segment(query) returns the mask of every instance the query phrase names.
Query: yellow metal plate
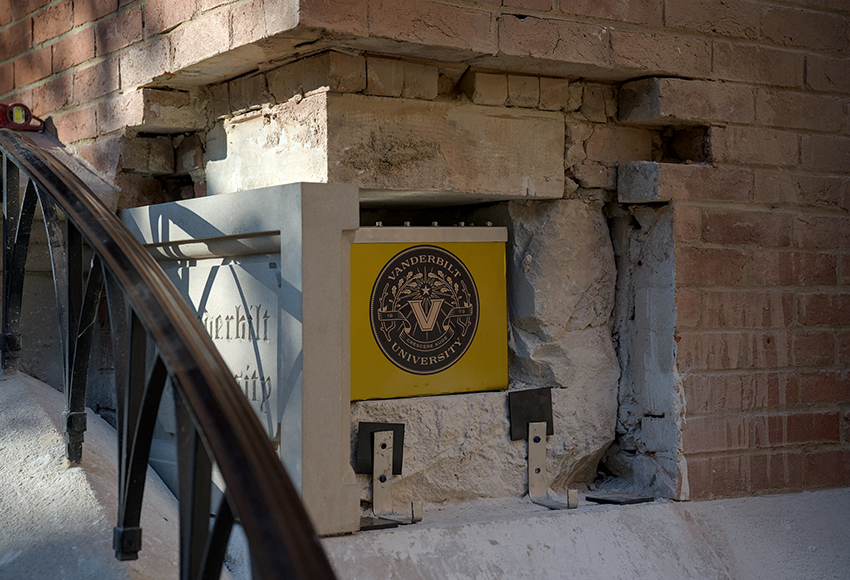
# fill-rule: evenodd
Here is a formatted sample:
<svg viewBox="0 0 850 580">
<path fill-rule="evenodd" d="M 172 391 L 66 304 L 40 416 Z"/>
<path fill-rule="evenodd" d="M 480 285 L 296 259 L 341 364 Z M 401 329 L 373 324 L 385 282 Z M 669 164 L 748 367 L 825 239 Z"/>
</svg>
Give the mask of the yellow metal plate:
<svg viewBox="0 0 850 580">
<path fill-rule="evenodd" d="M 455 243 L 354 243 L 351 255 L 351 400 L 382 399 L 507 389 L 507 326 L 505 268 L 505 244 L 498 242 L 461 242 Z M 465 299 L 468 279 L 442 251 L 446 251 L 460 260 L 474 281 L 477 292 L 477 324 L 471 342 L 464 339 L 475 321 L 473 302 Z M 404 308 L 389 306 L 394 292 L 405 293 Z M 418 269 L 409 265 L 420 261 Z M 429 251 L 419 246 L 438 248 Z M 422 360 L 425 366 L 414 365 Z M 463 355 L 455 359 L 463 348 Z"/>
</svg>

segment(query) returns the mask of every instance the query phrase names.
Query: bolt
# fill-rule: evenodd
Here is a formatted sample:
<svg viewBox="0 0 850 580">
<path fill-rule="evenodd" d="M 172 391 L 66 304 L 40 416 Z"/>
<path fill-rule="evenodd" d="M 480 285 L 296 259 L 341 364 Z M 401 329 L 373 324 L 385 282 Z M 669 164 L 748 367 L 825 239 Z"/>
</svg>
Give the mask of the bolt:
<svg viewBox="0 0 850 580">
<path fill-rule="evenodd" d="M 438 226 L 438 222 L 436 221 L 432 221 L 431 225 L 434 227 L 437 227 Z"/>
<path fill-rule="evenodd" d="M 490 227 L 494 224 L 490 221 L 487 221 L 485 225 L 488 227 Z"/>
<path fill-rule="evenodd" d="M 541 471 L 540 467 L 535 469 L 535 474 L 539 474 Z"/>
<path fill-rule="evenodd" d="M 406 227 L 410 227 L 411 223 L 410 221 L 404 221 L 403 224 Z"/>
<path fill-rule="evenodd" d="M 542 439 L 538 436 L 536 436 L 533 438 L 533 442 L 535 443 L 539 443 L 541 440 Z"/>
<path fill-rule="evenodd" d="M 381 475 L 379 476 L 379 480 L 381 483 L 385 483 L 387 480 L 387 479 L 386 475 Z"/>
<path fill-rule="evenodd" d="M 375 227 L 382 227 L 383 225 L 382 221 L 376 221 L 375 223 Z"/>
</svg>

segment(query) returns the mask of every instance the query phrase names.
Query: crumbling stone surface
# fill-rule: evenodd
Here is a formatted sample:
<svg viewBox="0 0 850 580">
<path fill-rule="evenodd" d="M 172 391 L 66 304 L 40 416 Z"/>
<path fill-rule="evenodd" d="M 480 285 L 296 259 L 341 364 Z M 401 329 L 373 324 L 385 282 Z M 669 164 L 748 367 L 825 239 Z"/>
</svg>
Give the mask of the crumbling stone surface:
<svg viewBox="0 0 850 580">
<path fill-rule="evenodd" d="M 616 273 L 607 226 L 600 208 L 579 200 L 560 200 L 542 203 L 512 202 L 508 207 L 512 228 L 512 246 L 509 250 L 510 288 L 512 323 L 518 328 L 538 335 L 547 340 L 556 340 L 566 332 L 608 324 L 613 306 Z"/>
</svg>

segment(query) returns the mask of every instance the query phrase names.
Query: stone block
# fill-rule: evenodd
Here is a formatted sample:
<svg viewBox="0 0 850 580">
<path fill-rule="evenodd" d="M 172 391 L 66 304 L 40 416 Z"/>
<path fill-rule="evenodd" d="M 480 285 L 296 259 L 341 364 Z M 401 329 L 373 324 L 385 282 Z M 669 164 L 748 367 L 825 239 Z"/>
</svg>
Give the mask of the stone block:
<svg viewBox="0 0 850 580">
<path fill-rule="evenodd" d="M 404 84 L 404 63 L 398 60 L 369 57 L 366 61 L 367 80 L 366 87 L 366 93 L 379 96 L 389 96 L 396 97 L 401 96 Z"/>
<path fill-rule="evenodd" d="M 403 62 L 403 86 L 401 96 L 405 98 L 415 98 L 429 100 L 433 100 L 438 94 L 438 84 L 439 77 L 437 67 L 423 64 L 408 62 Z"/>
<path fill-rule="evenodd" d="M 450 196 L 452 203 L 502 199 L 561 198 L 564 191 L 563 151 L 564 129 L 562 116 L 556 113 L 476 106 L 464 103 L 382 98 L 357 94 L 317 93 L 302 100 L 283 103 L 254 114 L 224 122 L 208 136 L 206 175 L 211 194 L 296 181 L 351 183 L 371 192 L 394 191 L 417 192 L 424 200 L 433 195 Z M 233 148 L 239 149 L 240 156 L 226 154 Z"/>
<path fill-rule="evenodd" d="M 200 137 L 196 134 L 192 134 L 181 138 L 177 137 L 174 141 L 176 145 L 174 153 L 175 159 L 175 174 L 180 175 L 186 175 L 203 169 L 203 146 Z"/>
<path fill-rule="evenodd" d="M 617 169 L 596 164 L 580 164 L 572 167 L 573 173 L 579 184 L 583 188 L 613 190 L 617 189 Z"/>
<path fill-rule="evenodd" d="M 105 99 L 98 103 L 98 116 L 100 133 L 107 133 L 127 127 L 140 132 L 164 134 L 193 132 L 205 128 L 207 121 L 206 102 L 193 93 L 181 91 L 170 91 L 146 88 Z"/>
<path fill-rule="evenodd" d="M 508 105 L 520 107 L 538 107 L 540 96 L 540 90 L 539 81 L 537 77 L 530 76 L 508 75 Z"/>
<path fill-rule="evenodd" d="M 719 82 L 664 78 L 649 78 L 627 83 L 621 88 L 619 96 L 619 118 L 621 122 L 654 126 L 667 126 L 705 124 L 716 122 L 752 123 L 755 117 L 755 102 L 753 90 L 744 86 Z"/>
<path fill-rule="evenodd" d="M 607 119 L 604 93 L 607 88 L 610 92 L 610 88 L 603 85 L 595 84 L 586 84 L 583 89 L 582 102 L 580 112 L 588 121 L 601 123 L 605 123 Z"/>
<path fill-rule="evenodd" d="M 570 84 L 567 79 L 562 79 L 542 77 L 539 79 L 540 95 L 539 108 L 543 110 L 550 110 L 555 111 L 567 109 L 569 105 L 569 88 Z"/>
<path fill-rule="evenodd" d="M 366 89 L 366 59 L 361 56 L 352 56 L 330 51 L 319 55 L 306 58 L 273 70 L 267 73 L 269 89 L 279 102 L 285 101 L 296 95 L 303 95 L 323 87 L 333 92 L 360 92 Z"/>
<path fill-rule="evenodd" d="M 121 155 L 119 161 L 119 167 L 126 171 L 154 175 L 162 175 L 174 173 L 174 150 L 171 138 L 167 137 L 156 137 L 152 138 L 140 137 L 123 140 L 121 146 Z"/>
<path fill-rule="evenodd" d="M 563 200 L 543 203 L 511 202 L 508 209 L 512 233 L 508 259 L 509 283 L 509 307 L 514 328 L 538 336 L 543 340 L 557 340 L 563 333 L 607 325 L 613 309 L 616 274 L 613 251 L 604 215 L 599 207 L 577 200 Z"/>
<path fill-rule="evenodd" d="M 640 160 L 650 160 L 653 148 L 652 139 L 652 133 L 646 130 L 635 128 L 606 125 L 595 125 L 587 142 L 586 147 L 587 160 L 605 163 L 622 163 Z"/>
<path fill-rule="evenodd" d="M 507 75 L 473 72 L 466 73 L 460 82 L 460 88 L 473 103 L 483 105 L 496 105 L 501 106 L 505 104 L 508 96 L 508 90 Z"/>
</svg>

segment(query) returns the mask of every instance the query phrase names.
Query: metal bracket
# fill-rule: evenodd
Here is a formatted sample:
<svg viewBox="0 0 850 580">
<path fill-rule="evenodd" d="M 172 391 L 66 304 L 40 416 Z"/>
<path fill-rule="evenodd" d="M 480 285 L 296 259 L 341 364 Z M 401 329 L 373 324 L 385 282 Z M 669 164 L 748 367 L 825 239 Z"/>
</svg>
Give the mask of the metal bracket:
<svg viewBox="0 0 850 580">
<path fill-rule="evenodd" d="M 529 497 L 533 503 L 555 510 L 564 509 L 572 509 L 578 507 L 578 497 L 577 490 L 568 490 L 568 504 L 549 499 L 547 491 L 548 489 L 546 463 L 546 440 L 547 422 L 530 422 L 528 426 L 528 481 Z"/>
<path fill-rule="evenodd" d="M 393 515 L 392 494 L 392 467 L 393 445 L 393 431 L 374 432 L 373 465 L 373 510 L 376 516 L 381 517 Z"/>
<path fill-rule="evenodd" d="M 373 483 L 373 508 L 374 518 L 361 518 L 361 530 L 386 528 L 404 524 L 416 523 L 422 521 L 422 502 L 412 502 L 409 516 L 394 513 L 392 496 L 394 447 L 394 430 L 372 431 L 373 443 L 372 469 Z"/>
</svg>

